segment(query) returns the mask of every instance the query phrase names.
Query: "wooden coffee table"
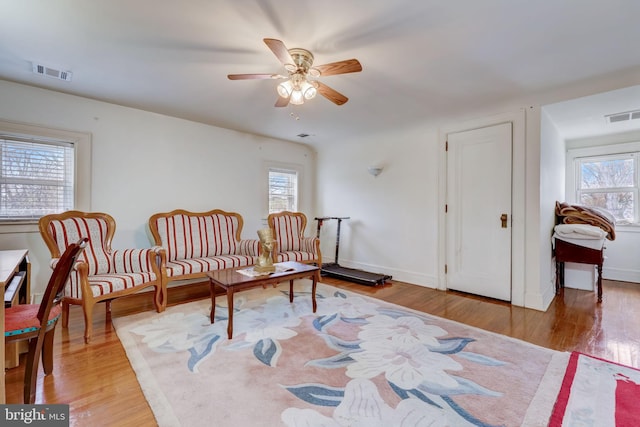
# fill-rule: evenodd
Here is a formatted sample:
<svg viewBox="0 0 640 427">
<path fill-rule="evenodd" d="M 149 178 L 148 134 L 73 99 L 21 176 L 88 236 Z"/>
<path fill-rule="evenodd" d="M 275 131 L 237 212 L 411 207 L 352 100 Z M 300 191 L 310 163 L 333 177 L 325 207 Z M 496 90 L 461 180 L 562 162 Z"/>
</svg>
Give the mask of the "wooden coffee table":
<svg viewBox="0 0 640 427">
<path fill-rule="evenodd" d="M 291 261 L 274 264 L 278 267 L 284 268 L 288 271 L 276 272 L 266 275 L 252 277 L 237 272 L 241 270 L 248 268 L 248 267 L 212 271 L 207 273 L 210 283 L 211 306 L 210 320 L 213 324 L 215 320 L 215 303 L 216 297 L 215 288 L 218 286 L 226 290 L 228 305 L 228 326 L 227 331 L 229 339 L 232 339 L 233 329 L 233 319 L 234 293 L 240 291 L 260 286 L 264 288 L 269 285 L 275 286 L 280 283 L 289 280 L 290 284 L 290 302 L 293 302 L 294 295 L 293 290 L 293 286 L 294 280 L 308 277 L 312 279 L 312 304 L 314 314 L 317 308 L 316 297 L 316 290 L 320 269 L 316 266 Z"/>
</svg>

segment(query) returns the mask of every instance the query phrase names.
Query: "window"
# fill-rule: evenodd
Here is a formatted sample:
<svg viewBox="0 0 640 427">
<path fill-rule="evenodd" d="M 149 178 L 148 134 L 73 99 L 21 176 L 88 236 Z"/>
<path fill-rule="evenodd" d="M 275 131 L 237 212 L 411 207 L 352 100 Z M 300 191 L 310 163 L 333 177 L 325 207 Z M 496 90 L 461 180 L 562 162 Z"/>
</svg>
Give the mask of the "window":
<svg viewBox="0 0 640 427">
<path fill-rule="evenodd" d="M 577 203 L 607 209 L 615 218 L 617 223 L 623 224 L 638 223 L 638 197 L 639 193 L 638 170 L 638 161 L 640 153 L 633 152 L 589 157 L 576 158 L 576 170 L 577 174 L 576 187 L 576 195 Z"/>
<path fill-rule="evenodd" d="M 42 215 L 73 209 L 90 211 L 90 138 L 89 134 L 47 128 L 31 125 L 0 121 L 0 232 L 37 231 L 37 221 Z"/>
<path fill-rule="evenodd" d="M 74 167 L 73 144 L 60 141 L 48 141 L 41 139 L 26 139 L 1 135 L 0 140 L 0 220 L 30 220 L 37 219 L 46 214 L 61 212 L 72 209 L 74 205 Z"/>
<path fill-rule="evenodd" d="M 268 192 L 269 214 L 284 211 L 297 211 L 297 205 L 298 199 L 297 195 L 298 187 L 298 172 L 295 170 L 279 168 L 269 167 L 268 172 L 268 176 L 269 188 Z"/>
</svg>

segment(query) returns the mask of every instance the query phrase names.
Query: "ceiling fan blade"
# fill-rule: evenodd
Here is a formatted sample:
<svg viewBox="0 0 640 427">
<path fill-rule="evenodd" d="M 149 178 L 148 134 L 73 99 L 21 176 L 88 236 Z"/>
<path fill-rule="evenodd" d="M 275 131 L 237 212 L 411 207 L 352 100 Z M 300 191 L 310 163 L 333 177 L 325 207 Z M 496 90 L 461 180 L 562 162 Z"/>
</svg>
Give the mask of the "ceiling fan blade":
<svg viewBox="0 0 640 427">
<path fill-rule="evenodd" d="M 289 52 L 289 51 L 283 42 L 277 39 L 265 38 L 263 40 L 283 65 L 287 66 L 288 65 L 295 67 L 295 63 Z"/>
<path fill-rule="evenodd" d="M 319 71 L 321 76 L 327 76 L 332 75 L 349 73 L 362 71 L 362 67 L 360 63 L 357 59 L 351 59 L 312 67 Z"/>
<path fill-rule="evenodd" d="M 287 77 L 281 75 L 275 74 L 229 74 L 227 79 L 233 80 L 256 79 L 282 79 Z"/>
<path fill-rule="evenodd" d="M 348 101 L 348 98 L 335 90 L 324 84 L 320 82 L 316 81 L 317 85 L 317 91 L 323 96 L 332 102 L 338 105 L 342 105 Z"/>
<path fill-rule="evenodd" d="M 278 98 L 274 106 L 277 107 L 285 107 L 289 104 L 290 98 L 285 98 L 278 96 Z"/>
</svg>

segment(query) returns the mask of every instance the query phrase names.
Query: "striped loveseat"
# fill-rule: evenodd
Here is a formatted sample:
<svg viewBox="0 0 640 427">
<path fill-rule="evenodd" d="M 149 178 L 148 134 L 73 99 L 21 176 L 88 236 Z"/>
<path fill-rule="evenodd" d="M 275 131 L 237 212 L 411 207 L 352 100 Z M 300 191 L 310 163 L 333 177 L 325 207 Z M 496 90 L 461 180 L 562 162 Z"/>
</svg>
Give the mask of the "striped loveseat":
<svg viewBox="0 0 640 427">
<path fill-rule="evenodd" d="M 149 228 L 156 245 L 164 249 L 161 253 L 162 284 L 166 296 L 168 282 L 206 277 L 207 272 L 222 269 L 254 265 L 259 254 L 259 239 L 241 239 L 243 219 L 240 214 L 216 209 L 208 212 L 191 212 L 184 210 L 176 210 L 164 213 L 156 213 L 149 218 Z"/>
</svg>

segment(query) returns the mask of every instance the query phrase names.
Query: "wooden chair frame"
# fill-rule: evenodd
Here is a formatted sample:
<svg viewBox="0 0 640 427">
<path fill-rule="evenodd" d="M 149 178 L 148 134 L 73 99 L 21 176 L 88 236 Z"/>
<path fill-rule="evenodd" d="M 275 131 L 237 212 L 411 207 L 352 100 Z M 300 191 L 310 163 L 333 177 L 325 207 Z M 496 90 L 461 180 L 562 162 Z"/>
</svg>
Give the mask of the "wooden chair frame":
<svg viewBox="0 0 640 427">
<path fill-rule="evenodd" d="M 50 374 L 53 370 L 53 347 L 55 328 L 57 324 L 58 318 L 50 319 L 51 310 L 60 302 L 62 293 L 78 256 L 84 249 L 88 240 L 84 238 L 77 242 L 69 245 L 58 261 L 52 273 L 36 315 L 39 326 L 31 330 L 10 335 L 5 335 L 5 344 L 28 340 L 29 341 L 24 376 L 24 385 L 23 398 L 25 404 L 33 404 L 35 400 L 37 378 L 40 355 L 42 354 L 42 363 L 45 375 Z M 13 310 L 18 313 L 26 311 L 31 312 L 32 305 L 18 305 L 7 309 L 7 313 Z"/>
</svg>

